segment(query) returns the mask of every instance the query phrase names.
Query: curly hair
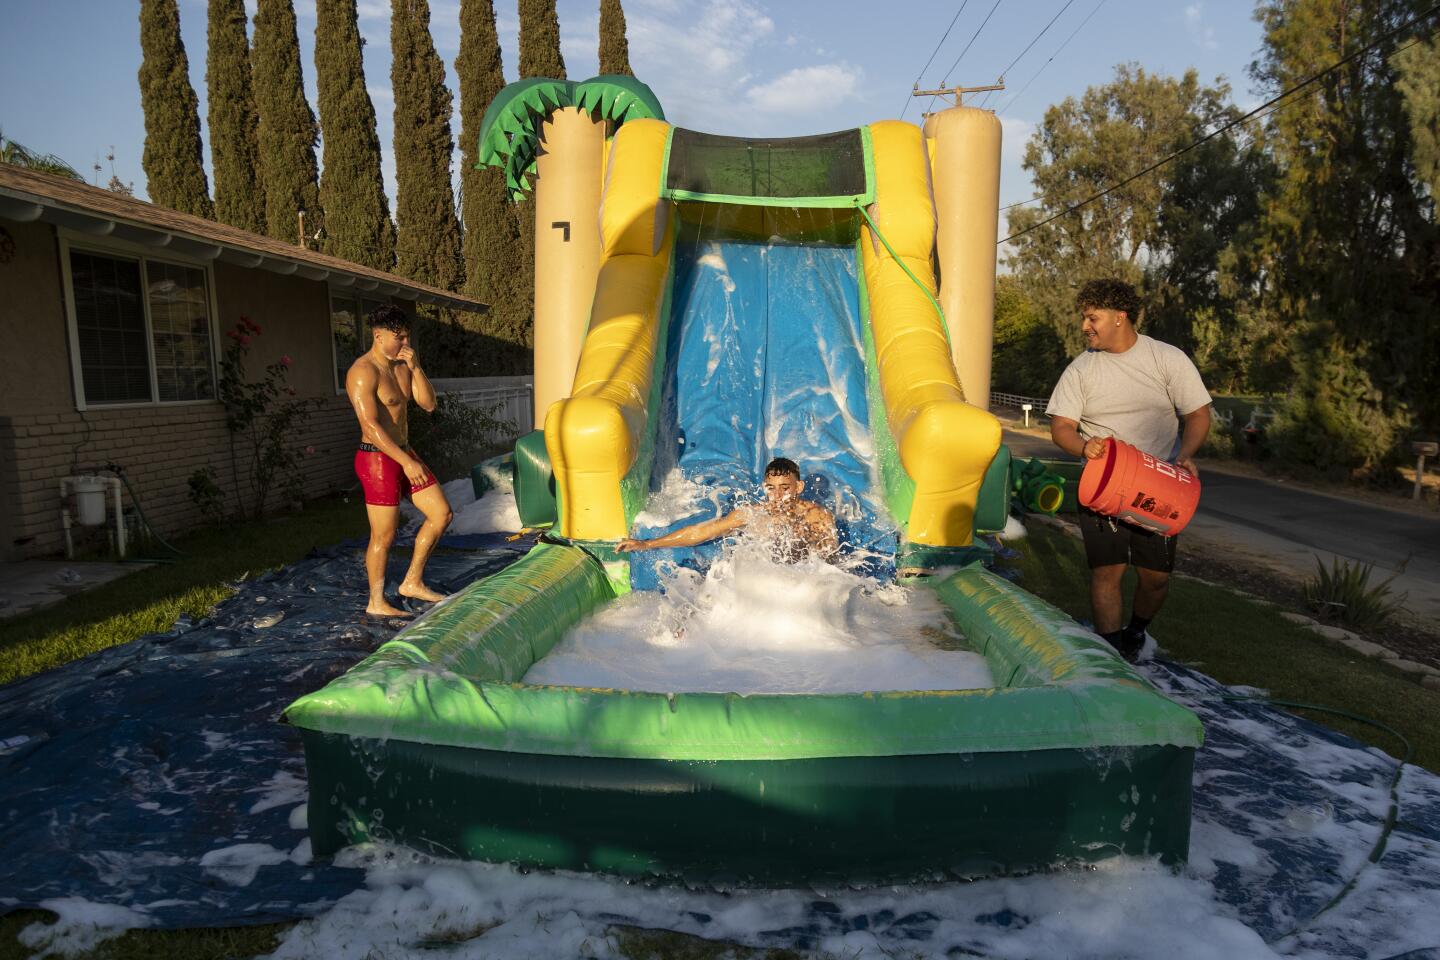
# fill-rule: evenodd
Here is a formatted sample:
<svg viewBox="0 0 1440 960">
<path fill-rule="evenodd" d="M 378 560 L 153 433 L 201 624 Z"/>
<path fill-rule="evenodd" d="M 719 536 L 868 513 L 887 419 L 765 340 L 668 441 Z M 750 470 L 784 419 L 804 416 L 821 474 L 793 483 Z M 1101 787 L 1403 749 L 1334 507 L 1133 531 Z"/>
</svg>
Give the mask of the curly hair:
<svg viewBox="0 0 1440 960">
<path fill-rule="evenodd" d="M 412 322 L 410 316 L 401 308 L 393 304 L 383 304 L 372 311 L 369 315 L 369 324 L 372 329 L 384 329 L 397 334 L 411 329 Z"/>
<path fill-rule="evenodd" d="M 1141 306 L 1140 297 L 1132 285 L 1118 278 L 1095 279 L 1084 284 L 1076 295 L 1075 302 L 1077 309 L 1106 309 L 1124 312 L 1132 324 L 1138 324 Z"/>
<path fill-rule="evenodd" d="M 794 461 L 784 457 L 776 457 L 767 464 L 764 473 L 764 477 L 779 476 L 787 476 L 799 481 L 801 477 L 800 469 Z"/>
</svg>

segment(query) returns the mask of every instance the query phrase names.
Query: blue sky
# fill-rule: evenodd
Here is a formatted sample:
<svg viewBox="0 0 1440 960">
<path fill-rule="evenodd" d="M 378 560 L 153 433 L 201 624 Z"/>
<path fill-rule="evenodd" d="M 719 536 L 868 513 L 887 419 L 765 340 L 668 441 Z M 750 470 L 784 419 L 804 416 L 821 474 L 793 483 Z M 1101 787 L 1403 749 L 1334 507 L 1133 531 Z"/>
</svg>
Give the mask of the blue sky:
<svg viewBox="0 0 1440 960">
<path fill-rule="evenodd" d="M 960 0 L 624 0 L 634 71 L 656 91 L 672 123 L 734 135 L 796 135 L 834 130 L 899 115 L 917 75 L 961 5 Z M 1109 79 L 1116 64 L 1133 60 L 1152 72 L 1178 74 L 1193 65 L 1205 82 L 1224 75 L 1242 107 L 1260 102 L 1245 71 L 1261 43 L 1250 0 L 1070 0 L 966 0 L 955 26 L 922 78 L 922 89 L 939 83 L 968 43 L 975 40 L 948 79 L 970 85 L 991 83 L 1062 7 L 1065 11 L 1005 78 L 1010 88 L 984 105 L 1000 109 L 1005 139 L 1000 202 L 1005 205 L 1031 196 L 1031 183 L 1020 163 L 1025 142 L 1049 105 Z M 89 178 L 97 158 L 110 176 L 105 156 L 114 145 L 114 171 L 144 197 L 143 128 L 137 77 L 140 57 L 136 0 L 0 0 L 0 130 L 32 149 L 56 153 Z M 367 79 L 379 120 L 388 191 L 394 194 L 387 0 L 359 0 Z M 570 77 L 585 78 L 597 71 L 598 0 L 559 0 L 563 52 Z M 183 36 L 204 122 L 206 0 L 180 0 Z M 458 42 L 458 0 L 431 0 L 432 27 L 452 91 Z M 314 104 L 314 0 L 296 0 L 306 85 Z M 517 74 L 515 0 L 495 0 L 507 75 Z M 919 119 L 918 103 L 911 103 L 905 117 Z"/>
</svg>

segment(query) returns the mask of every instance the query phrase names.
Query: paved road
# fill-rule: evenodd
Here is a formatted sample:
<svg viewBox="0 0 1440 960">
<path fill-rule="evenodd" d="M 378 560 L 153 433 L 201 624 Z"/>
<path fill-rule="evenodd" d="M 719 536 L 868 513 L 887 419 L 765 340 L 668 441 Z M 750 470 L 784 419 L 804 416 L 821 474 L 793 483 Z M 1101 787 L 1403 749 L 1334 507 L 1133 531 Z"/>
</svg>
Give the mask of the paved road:
<svg viewBox="0 0 1440 960">
<path fill-rule="evenodd" d="M 1228 474 L 1211 469 L 1202 474 L 1203 494 L 1198 513 L 1185 534 L 1206 541 L 1293 575 L 1312 576 L 1317 555 L 1328 565 L 1332 556 L 1373 563 L 1377 574 L 1397 573 L 1394 590 L 1409 592 L 1408 606 L 1415 613 L 1440 619 L 1440 515 L 1429 517 L 1292 487 L 1280 481 Z M 1058 456 L 1056 448 L 1045 439 L 1006 429 L 1005 440 L 1017 457 Z"/>
</svg>

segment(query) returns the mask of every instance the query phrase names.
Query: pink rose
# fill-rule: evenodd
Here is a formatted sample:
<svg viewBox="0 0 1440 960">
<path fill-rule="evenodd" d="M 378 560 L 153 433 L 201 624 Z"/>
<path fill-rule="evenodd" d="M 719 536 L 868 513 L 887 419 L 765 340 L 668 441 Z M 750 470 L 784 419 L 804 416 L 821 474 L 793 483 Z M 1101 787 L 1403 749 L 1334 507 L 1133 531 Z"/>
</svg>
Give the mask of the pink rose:
<svg viewBox="0 0 1440 960">
<path fill-rule="evenodd" d="M 316 451 L 315 447 L 312 445 L 307 445 L 304 449 L 305 455 L 314 455 Z"/>
<path fill-rule="evenodd" d="M 280 364 L 288 369 L 292 364 L 292 358 L 288 355 L 282 355 L 279 360 Z"/>
<path fill-rule="evenodd" d="M 242 334 L 237 336 L 238 343 L 243 347 L 248 347 L 251 339 L 248 335 Z"/>
</svg>

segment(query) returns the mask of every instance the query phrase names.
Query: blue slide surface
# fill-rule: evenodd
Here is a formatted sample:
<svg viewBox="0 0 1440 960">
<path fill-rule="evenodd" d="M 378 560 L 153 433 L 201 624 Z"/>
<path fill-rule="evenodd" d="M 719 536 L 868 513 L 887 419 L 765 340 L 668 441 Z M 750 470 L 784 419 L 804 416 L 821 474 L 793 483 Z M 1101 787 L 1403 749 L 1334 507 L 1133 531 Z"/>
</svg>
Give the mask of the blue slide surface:
<svg viewBox="0 0 1440 960">
<path fill-rule="evenodd" d="M 638 518 L 634 536 L 653 537 L 728 509 L 743 499 L 761 497 L 761 472 L 771 457 L 786 456 L 799 464 L 807 487 L 804 495 L 833 511 L 848 561 L 877 576 L 893 570 L 895 531 L 873 490 L 876 485 L 854 251 L 852 247 L 702 240 L 682 243 L 676 249 L 667 358 L 662 389 L 651 503 L 674 507 L 669 497 L 656 497 L 675 469 L 706 492 L 690 509 L 656 518 L 649 509 Z M 632 586 L 654 590 L 668 562 L 704 569 L 719 550 L 714 544 L 696 548 L 646 552 L 632 555 Z"/>
</svg>

